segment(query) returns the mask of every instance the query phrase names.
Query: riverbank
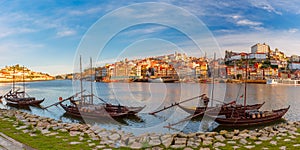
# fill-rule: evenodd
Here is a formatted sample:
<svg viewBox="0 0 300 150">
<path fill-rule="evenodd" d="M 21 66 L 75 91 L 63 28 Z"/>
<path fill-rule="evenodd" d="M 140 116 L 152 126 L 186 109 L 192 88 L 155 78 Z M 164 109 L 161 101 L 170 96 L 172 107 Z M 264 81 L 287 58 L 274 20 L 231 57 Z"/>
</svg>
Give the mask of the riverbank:
<svg viewBox="0 0 300 150">
<path fill-rule="evenodd" d="M 252 79 L 244 80 L 230 79 L 229 80 L 228 78 L 227 83 L 245 83 L 243 82 L 258 84 L 266 84 L 267 82 L 267 81 L 262 79 L 260 80 L 256 80 Z"/>
<path fill-rule="evenodd" d="M 25 79 L 24 81 L 21 79 L 17 80 L 14 81 L 15 82 L 32 82 L 47 81 L 52 81 L 56 79 Z M 12 83 L 13 81 L 13 80 L 12 80 L 8 79 L 10 80 L 6 79 L 8 80 L 4 79 L 6 80 L 2 79 L 1 78 L 0 83 Z"/>
<path fill-rule="evenodd" d="M 216 80 L 216 82 L 225 83 L 245 83 L 243 82 L 251 83 L 262 84 L 266 84 L 266 80 L 243 80 L 229 79 L 226 79 L 222 80 Z M 25 79 L 24 81 L 21 79 L 17 80 L 14 81 L 16 82 L 32 82 L 45 81 L 62 80 L 70 80 L 68 79 Z M 173 82 L 160 82 L 163 83 L 212 83 L 212 81 L 175 81 Z M 116 80 L 112 80 L 110 81 L 96 81 L 99 82 L 108 83 L 112 82 L 127 83 L 144 82 L 149 82 L 147 81 L 134 81 Z M 0 83 L 12 83 L 13 81 L 14 80 L 8 79 L 6 80 L 0 79 Z M 152 83 L 154 82 L 150 82 L 148 83 Z"/>
<path fill-rule="evenodd" d="M 262 84 L 266 84 L 267 82 L 267 80 L 262 80 L 264 79 L 258 80 L 252 79 L 244 80 L 232 79 L 218 78 L 220 79 L 215 79 L 215 83 L 242 83 L 246 82 L 249 83 Z M 166 81 L 168 82 L 163 81 L 155 82 L 158 83 L 212 83 L 212 79 L 204 79 L 194 80 L 190 79 L 192 80 L 182 80 Z M 125 83 L 140 82 L 145 82 L 154 83 L 150 81 L 147 80 L 149 79 L 137 79 L 135 80 L 108 80 L 102 81 L 98 80 L 95 82 L 102 82 L 106 83 L 115 82 Z"/>
<path fill-rule="evenodd" d="M 193 133 L 187 134 L 182 133 L 170 134 L 164 134 L 150 133 L 136 136 L 131 133 L 126 133 L 119 130 L 108 130 L 95 126 L 85 124 L 71 123 L 64 123 L 58 120 L 32 115 L 21 111 L 9 110 L 0 110 L 0 131 L 10 137 L 35 149 L 171 149 L 183 149 L 187 150 L 192 149 L 200 149 L 204 150 L 213 149 L 287 149 L 295 149 L 300 148 L 300 122 L 291 122 L 278 124 L 273 126 L 269 126 L 262 129 L 250 130 L 238 130 L 230 131 L 222 130 L 218 132 Z"/>
</svg>

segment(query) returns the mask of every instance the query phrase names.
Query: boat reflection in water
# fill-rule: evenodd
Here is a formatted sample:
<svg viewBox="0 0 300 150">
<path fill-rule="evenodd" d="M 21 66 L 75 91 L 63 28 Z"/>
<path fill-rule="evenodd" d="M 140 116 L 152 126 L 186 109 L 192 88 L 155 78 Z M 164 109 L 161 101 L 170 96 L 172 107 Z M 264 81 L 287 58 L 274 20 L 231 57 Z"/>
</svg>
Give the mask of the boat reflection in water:
<svg viewBox="0 0 300 150">
<path fill-rule="evenodd" d="M 31 106 L 21 106 L 15 105 L 5 104 L 7 105 L 9 109 L 14 110 L 22 110 L 31 112 L 32 111 L 30 107 Z"/>
<path fill-rule="evenodd" d="M 258 125 L 244 126 L 238 126 L 234 127 L 234 128 L 230 126 L 226 126 L 215 123 L 216 124 L 216 128 L 214 128 L 214 131 L 218 132 L 219 131 L 223 130 L 232 131 L 237 129 L 241 131 L 247 129 L 247 130 L 251 130 L 262 129 L 267 126 L 272 126 L 287 122 L 287 120 L 283 118 L 280 119 L 273 122 L 266 123 Z"/>
<path fill-rule="evenodd" d="M 5 102 L 7 101 L 1 101 L 0 105 L 0 109 L 4 109 L 17 110 L 22 110 L 31 112 L 31 109 L 29 105 L 10 105 L 12 104 Z"/>
<path fill-rule="evenodd" d="M 69 114 L 68 113 L 64 113 L 61 117 L 60 115 L 60 120 L 65 120 L 66 118 L 69 122 L 78 123 L 85 123 L 93 125 L 94 124 L 119 124 L 129 126 L 133 124 L 139 123 L 143 123 L 144 122 L 140 117 L 135 115 L 131 115 L 126 117 L 116 117 L 118 118 L 105 117 L 92 119 L 88 118 L 77 117 Z"/>
</svg>

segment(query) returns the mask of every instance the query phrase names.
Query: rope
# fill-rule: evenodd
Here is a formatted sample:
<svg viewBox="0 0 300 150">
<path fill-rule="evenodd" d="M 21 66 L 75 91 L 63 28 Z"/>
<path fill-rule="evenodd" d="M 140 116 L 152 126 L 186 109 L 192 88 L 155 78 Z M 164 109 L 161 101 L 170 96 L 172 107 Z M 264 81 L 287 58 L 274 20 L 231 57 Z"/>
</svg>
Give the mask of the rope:
<svg viewBox="0 0 300 150">
<path fill-rule="evenodd" d="M 88 92 L 89 93 L 93 96 L 97 98 L 106 104 L 108 104 L 108 102 L 107 102 L 103 99 L 97 96 L 92 93 Z"/>
<path fill-rule="evenodd" d="M 148 114 L 154 115 L 155 113 L 162 112 L 160 111 L 166 110 L 172 107 L 179 105 L 179 104 L 193 100 L 197 98 L 205 96 L 205 94 L 202 94 L 202 95 L 190 98 L 182 101 L 178 103 L 175 102 L 175 104 L 172 103 L 171 106 L 164 107 L 164 108 L 157 111 L 155 111 Z"/>
</svg>

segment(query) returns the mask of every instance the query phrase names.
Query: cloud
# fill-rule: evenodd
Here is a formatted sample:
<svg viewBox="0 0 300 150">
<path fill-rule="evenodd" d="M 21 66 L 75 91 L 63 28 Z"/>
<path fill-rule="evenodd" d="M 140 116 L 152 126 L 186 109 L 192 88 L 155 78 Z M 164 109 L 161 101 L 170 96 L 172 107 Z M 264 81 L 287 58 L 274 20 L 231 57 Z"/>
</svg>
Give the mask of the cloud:
<svg viewBox="0 0 300 150">
<path fill-rule="evenodd" d="M 135 29 L 131 29 L 127 31 L 122 32 L 121 35 L 123 36 L 127 36 L 142 35 L 147 34 L 158 33 L 163 31 L 169 28 L 164 26 L 159 26 L 147 27 L 146 25 L 146 27 Z"/>
<path fill-rule="evenodd" d="M 274 8 L 274 9 L 281 10 L 294 14 L 300 14 L 299 5 L 300 7 L 300 1 L 298 0 L 275 0 L 274 2 L 274 0 L 270 2 Z"/>
<path fill-rule="evenodd" d="M 230 29 L 232 30 L 228 29 L 218 29 L 220 30 L 216 30 L 212 31 L 215 33 L 219 33 L 228 34 L 236 32 L 237 31 Z"/>
<path fill-rule="evenodd" d="M 275 9 L 270 3 L 267 2 L 269 1 L 263 0 L 257 0 L 253 1 L 250 1 L 254 7 L 255 7 L 265 10 L 269 12 L 272 12 L 279 15 L 282 15 L 282 13 L 276 10 Z"/>
<path fill-rule="evenodd" d="M 234 14 L 236 15 L 227 15 L 226 17 L 231 19 L 233 23 L 237 25 L 238 26 L 247 26 L 253 29 L 258 30 L 263 30 L 264 28 L 262 27 L 263 23 L 261 22 L 253 21 L 245 18 L 247 17 L 245 16 L 238 15 Z"/>
<path fill-rule="evenodd" d="M 263 23 L 259 22 L 251 21 L 247 19 L 242 19 L 244 20 L 240 20 L 236 22 L 238 24 L 236 25 L 249 26 L 258 26 L 262 24 Z"/>
<path fill-rule="evenodd" d="M 290 33 L 295 33 L 299 31 L 298 29 L 294 28 L 290 29 L 287 31 Z"/>
<path fill-rule="evenodd" d="M 19 8 L 19 6 L 15 6 L 9 9 L 6 9 L 0 6 L 0 8 L 3 8 L 2 11 L 5 12 L 5 15 L 0 15 L 0 38 L 8 37 L 13 35 L 18 36 L 22 34 L 27 34 L 28 36 L 32 36 L 26 33 L 31 33 L 35 32 L 40 34 L 39 35 L 47 34 L 48 35 L 53 35 L 55 39 L 55 37 L 64 37 L 74 35 L 76 34 L 78 29 L 82 29 L 81 26 L 85 25 L 78 23 L 79 21 L 83 22 L 89 19 L 81 16 L 76 16 L 71 15 L 68 11 L 73 12 L 75 15 L 77 11 L 72 5 L 72 9 L 63 9 L 59 6 L 52 7 L 52 9 L 47 11 L 33 10 L 25 10 L 29 8 L 23 7 L 25 8 Z M 80 6 L 83 11 L 78 11 L 78 13 L 87 14 L 93 14 L 101 11 L 100 6 L 88 8 Z M 40 13 L 34 13 L 38 11 Z M 14 8 L 13 11 L 10 9 Z"/>
<path fill-rule="evenodd" d="M 98 13 L 102 11 L 103 10 L 102 7 L 98 6 L 93 6 L 95 7 L 83 8 L 77 8 L 81 10 L 74 10 L 72 7 L 71 10 L 60 10 L 64 13 L 68 12 L 67 13 L 67 14 L 77 16 L 89 15 Z"/>
<path fill-rule="evenodd" d="M 240 19 L 242 17 L 239 15 L 233 15 L 232 18 L 235 19 Z"/>
<path fill-rule="evenodd" d="M 0 25 L 0 38 L 4 38 L 15 35 L 30 33 L 36 32 L 36 30 L 35 29 L 25 28 L 19 27 L 13 28 Z"/>
<path fill-rule="evenodd" d="M 37 31 L 37 29 L 33 28 L 32 28 L 25 22 L 31 22 L 32 24 L 32 19 L 30 18 L 26 15 L 18 13 L 8 13 L 8 14 L 0 16 L 0 38 L 6 38 L 11 36 L 24 34 L 28 33 L 32 33 Z M 23 23 L 18 23 L 21 22 Z"/>
<path fill-rule="evenodd" d="M 65 30 L 59 31 L 56 33 L 57 37 L 64 37 L 71 36 L 76 34 L 76 31 L 74 30 L 67 29 Z"/>
<path fill-rule="evenodd" d="M 271 49 L 280 48 L 278 49 L 282 51 L 289 56 L 294 54 L 299 55 L 300 55 L 300 50 L 299 52 L 300 44 L 298 41 L 299 37 L 300 39 L 300 34 L 291 34 L 285 30 L 279 30 L 275 31 L 267 30 L 269 31 L 265 31 L 247 32 L 241 33 L 231 34 L 216 36 L 216 39 L 220 46 L 222 51 L 229 50 L 237 51 L 250 52 L 250 47 L 255 44 L 258 43 L 265 43 L 269 45 L 270 45 Z"/>
</svg>

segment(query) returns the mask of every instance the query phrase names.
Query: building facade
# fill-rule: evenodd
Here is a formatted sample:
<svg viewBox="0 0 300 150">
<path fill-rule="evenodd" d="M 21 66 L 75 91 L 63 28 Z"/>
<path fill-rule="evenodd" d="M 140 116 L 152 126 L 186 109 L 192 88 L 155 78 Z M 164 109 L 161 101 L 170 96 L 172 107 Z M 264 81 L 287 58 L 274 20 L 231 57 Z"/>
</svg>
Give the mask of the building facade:
<svg viewBox="0 0 300 150">
<path fill-rule="evenodd" d="M 258 43 L 254 45 L 251 47 L 251 53 L 269 53 L 270 51 L 270 46 L 264 43 L 262 44 Z"/>
</svg>

